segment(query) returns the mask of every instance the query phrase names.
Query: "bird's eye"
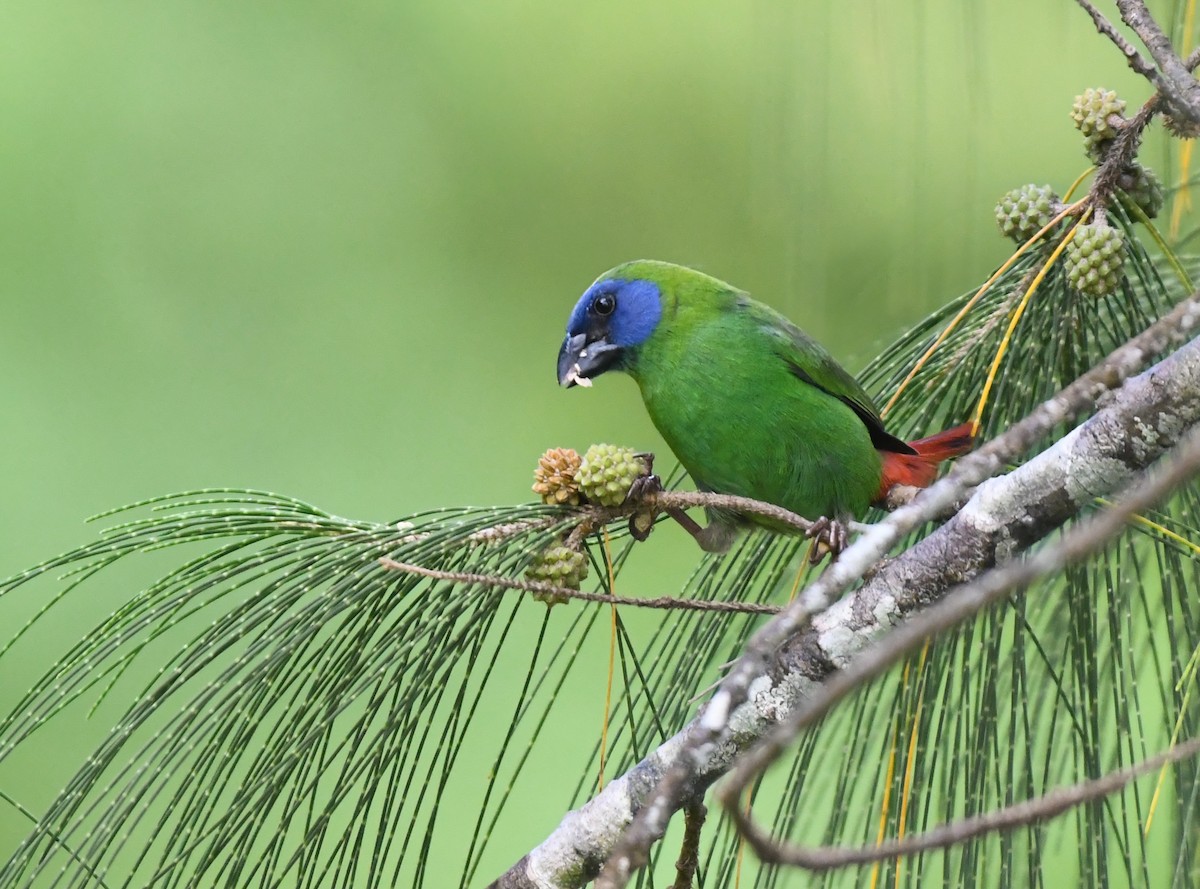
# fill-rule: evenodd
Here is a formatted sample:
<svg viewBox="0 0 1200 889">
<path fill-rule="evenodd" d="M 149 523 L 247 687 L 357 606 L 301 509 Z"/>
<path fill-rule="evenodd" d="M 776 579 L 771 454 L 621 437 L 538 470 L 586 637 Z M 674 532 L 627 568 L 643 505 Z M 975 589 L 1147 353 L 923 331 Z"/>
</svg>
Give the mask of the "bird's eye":
<svg viewBox="0 0 1200 889">
<path fill-rule="evenodd" d="M 592 305 L 592 307 L 596 314 L 603 316 L 610 315 L 615 309 L 616 305 L 616 301 L 614 296 L 608 293 L 597 296 Z"/>
</svg>

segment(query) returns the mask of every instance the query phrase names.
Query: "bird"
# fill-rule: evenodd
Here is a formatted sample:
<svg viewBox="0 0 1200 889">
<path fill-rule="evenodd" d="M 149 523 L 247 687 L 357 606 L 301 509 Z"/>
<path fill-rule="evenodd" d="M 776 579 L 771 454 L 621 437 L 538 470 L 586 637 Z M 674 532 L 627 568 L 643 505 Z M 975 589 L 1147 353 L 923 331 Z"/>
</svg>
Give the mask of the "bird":
<svg viewBox="0 0 1200 889">
<path fill-rule="evenodd" d="M 750 498 L 781 507 L 813 521 L 809 536 L 818 536 L 824 548 L 810 555 L 816 561 L 829 549 L 835 559 L 846 542 L 846 523 L 882 502 L 894 485 L 927 486 L 935 480 L 939 464 L 972 448 L 974 427 L 970 422 L 909 443 L 889 433 L 868 394 L 828 351 L 780 313 L 721 280 L 691 268 L 658 260 L 638 260 L 617 266 L 600 276 L 580 297 L 570 315 L 558 357 L 558 382 L 562 387 L 587 386 L 607 371 L 621 371 L 636 381 L 650 419 L 699 490 Z M 773 526 L 771 521 L 708 508 L 706 528 L 677 510 L 673 513 L 707 552 L 726 552 L 746 524 Z"/>
</svg>

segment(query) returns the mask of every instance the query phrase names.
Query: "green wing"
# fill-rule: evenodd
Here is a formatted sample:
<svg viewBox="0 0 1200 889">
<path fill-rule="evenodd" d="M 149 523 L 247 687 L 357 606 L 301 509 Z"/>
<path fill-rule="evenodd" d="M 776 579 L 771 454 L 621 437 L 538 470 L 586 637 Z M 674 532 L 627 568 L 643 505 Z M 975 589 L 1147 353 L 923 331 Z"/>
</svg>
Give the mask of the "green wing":
<svg viewBox="0 0 1200 889">
<path fill-rule="evenodd" d="M 786 318 L 765 306 L 747 300 L 746 308 L 758 316 L 764 331 L 770 335 L 781 358 L 799 381 L 817 388 L 846 404 L 861 420 L 867 428 L 873 445 L 880 450 L 910 454 L 916 453 L 907 443 L 887 432 L 874 404 L 855 378 L 842 368 L 823 347 Z"/>
</svg>

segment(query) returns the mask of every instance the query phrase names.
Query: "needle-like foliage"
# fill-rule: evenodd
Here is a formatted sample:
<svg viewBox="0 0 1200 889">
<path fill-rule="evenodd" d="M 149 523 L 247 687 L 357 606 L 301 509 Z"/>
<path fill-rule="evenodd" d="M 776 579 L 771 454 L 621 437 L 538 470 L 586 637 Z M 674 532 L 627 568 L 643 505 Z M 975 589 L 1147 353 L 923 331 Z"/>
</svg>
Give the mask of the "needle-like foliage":
<svg viewBox="0 0 1200 889">
<path fill-rule="evenodd" d="M 358 522 L 332 516 L 297 500 L 251 491 L 205 491 L 138 504 L 151 513 L 111 527 L 94 542 L 3 583 L 5 595 L 42 576 L 66 570 L 64 598 L 83 594 L 86 579 L 120 560 L 171 547 L 192 555 L 186 563 L 136 595 L 59 659 L 0 724 L 0 759 L 27 743 L 78 699 L 95 700 L 120 685 L 121 674 L 136 658 L 161 657 L 156 678 L 137 695 L 0 871 L 0 885 L 151 886 L 392 885 L 420 877 L 448 778 L 455 768 L 463 734 L 495 678 L 494 668 L 521 607 L 532 603 L 535 622 L 546 608 L 493 588 L 433 581 L 381 567 L 384 555 L 442 569 L 512 576 L 569 521 L 562 511 L 540 506 L 442 511 L 395 523 Z"/>
</svg>

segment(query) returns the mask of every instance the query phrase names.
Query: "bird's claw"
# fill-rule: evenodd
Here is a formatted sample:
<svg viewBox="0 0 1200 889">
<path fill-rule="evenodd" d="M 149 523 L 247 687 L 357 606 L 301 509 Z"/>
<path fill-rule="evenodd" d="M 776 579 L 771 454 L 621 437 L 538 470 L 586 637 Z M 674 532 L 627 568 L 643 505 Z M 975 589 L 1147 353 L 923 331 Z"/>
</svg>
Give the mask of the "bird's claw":
<svg viewBox="0 0 1200 889">
<path fill-rule="evenodd" d="M 661 478 L 653 473 L 654 454 L 649 452 L 634 454 L 645 466 L 644 474 L 635 479 L 627 495 L 627 501 L 636 501 L 664 490 Z M 648 538 L 657 516 L 657 511 L 652 508 L 642 508 L 631 515 L 628 524 L 629 533 L 636 541 L 643 542 Z"/>
<path fill-rule="evenodd" d="M 821 562 L 827 554 L 831 554 L 831 561 L 836 561 L 841 552 L 846 548 L 848 541 L 848 533 L 846 525 L 836 519 L 831 519 L 825 516 L 821 516 L 811 524 L 805 535 L 812 541 L 808 556 L 810 564 L 815 565 Z"/>
<path fill-rule="evenodd" d="M 654 454 L 650 452 L 635 453 L 634 457 L 643 463 L 645 470 L 632 484 L 626 498 L 628 500 L 636 500 L 664 490 L 661 478 L 653 473 Z"/>
</svg>

